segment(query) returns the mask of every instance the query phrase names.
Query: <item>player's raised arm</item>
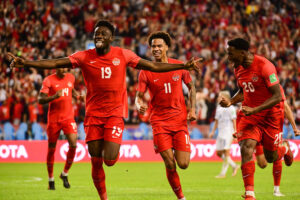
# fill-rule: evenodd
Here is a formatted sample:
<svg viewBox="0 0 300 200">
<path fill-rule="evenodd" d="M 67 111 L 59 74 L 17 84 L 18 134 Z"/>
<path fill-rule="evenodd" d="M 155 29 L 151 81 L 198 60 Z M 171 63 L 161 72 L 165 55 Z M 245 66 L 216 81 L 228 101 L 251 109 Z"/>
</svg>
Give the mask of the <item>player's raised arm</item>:
<svg viewBox="0 0 300 200">
<path fill-rule="evenodd" d="M 144 114 L 148 108 L 148 106 L 144 103 L 143 98 L 144 96 L 144 92 L 141 92 L 137 91 L 135 102 L 136 107 L 140 114 L 144 115 Z"/>
<path fill-rule="evenodd" d="M 38 103 L 41 104 L 45 104 L 50 102 L 62 96 L 62 90 L 58 90 L 60 91 L 57 91 L 57 93 L 51 96 L 48 96 L 48 94 L 41 92 L 39 94 L 38 99 Z"/>
<path fill-rule="evenodd" d="M 198 62 L 202 61 L 202 58 L 195 59 L 193 58 L 184 64 L 175 64 L 156 62 L 152 62 L 144 59 L 140 59 L 140 60 L 138 63 L 136 68 L 150 71 L 155 72 L 165 72 L 177 70 L 182 69 L 191 70 L 195 69 L 193 70 L 199 71 L 199 69 L 197 65 Z"/>
<path fill-rule="evenodd" d="M 281 91 L 280 88 L 280 84 L 276 84 L 272 86 L 267 89 L 271 92 L 272 96 L 259 106 L 252 108 L 247 106 L 243 106 L 242 109 L 243 113 L 246 115 L 251 115 L 259 112 L 266 109 L 270 108 L 279 103 L 282 99 Z"/>
<path fill-rule="evenodd" d="M 39 69 L 47 69 L 66 68 L 71 68 L 72 66 L 72 64 L 69 58 L 68 57 L 56 59 L 48 59 L 36 61 L 32 61 L 26 60 L 22 58 L 14 56 L 12 53 L 7 53 L 6 58 L 10 63 L 10 67 L 22 68 L 27 67 L 31 67 Z"/>
</svg>

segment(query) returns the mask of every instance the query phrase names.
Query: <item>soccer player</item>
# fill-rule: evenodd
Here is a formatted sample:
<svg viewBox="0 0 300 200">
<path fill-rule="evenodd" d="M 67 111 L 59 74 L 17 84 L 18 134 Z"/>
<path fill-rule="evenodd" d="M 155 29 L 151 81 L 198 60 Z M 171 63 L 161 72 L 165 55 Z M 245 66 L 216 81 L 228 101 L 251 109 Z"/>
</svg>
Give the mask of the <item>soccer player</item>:
<svg viewBox="0 0 300 200">
<path fill-rule="evenodd" d="M 180 181 L 176 168 L 176 162 L 181 169 L 185 169 L 188 167 L 190 160 L 190 139 L 187 124 L 187 120 L 191 121 L 196 119 L 195 108 L 195 88 L 188 71 L 183 70 L 161 73 L 152 72 L 141 70 L 139 76 L 138 90 L 136 97 L 136 105 L 140 113 L 144 114 L 147 109 L 147 105 L 143 101 L 144 94 L 148 88 L 151 97 L 150 104 L 150 121 L 152 126 L 154 146 L 155 152 L 160 154 L 165 163 L 167 179 L 168 179 L 170 185 L 178 199 L 185 200 Z M 168 59 L 167 52 L 171 44 L 171 38 L 169 34 L 165 32 L 155 32 L 149 36 L 148 41 L 153 56 L 156 62 L 165 63 L 182 63 L 181 61 L 169 58 Z M 188 112 L 186 107 L 182 89 L 182 81 L 186 84 L 189 89 L 189 102 L 190 108 Z"/>
<path fill-rule="evenodd" d="M 57 59 L 49 59 L 37 61 L 31 61 L 25 60 L 8 53 L 6 58 L 11 62 L 10 67 L 32 67 L 41 69 L 66 68 L 79 67 L 81 69 L 87 89 L 86 102 L 86 115 L 84 123 L 86 135 L 86 140 L 91 157 L 92 171 L 92 178 L 101 200 L 106 200 L 107 196 L 105 182 L 105 174 L 103 168 L 103 162 L 108 166 L 113 166 L 118 160 L 124 125 L 123 118 L 126 112 L 125 108 L 127 104 L 126 99 L 126 85 L 125 81 L 126 73 L 126 66 L 130 66 L 137 69 L 141 69 L 159 72 L 163 72 L 181 69 L 198 69 L 197 63 L 202 59 L 191 59 L 185 64 L 156 63 L 142 59 L 130 50 L 117 47 L 111 46 L 115 29 L 109 21 L 101 20 L 95 24 L 93 37 L 95 46 L 94 49 L 76 52 L 68 57 Z"/>
<path fill-rule="evenodd" d="M 221 107 L 222 106 L 217 106 L 215 117 L 215 121 L 214 126 L 210 134 L 209 133 L 209 138 L 213 137 L 217 128 L 218 128 L 218 134 L 216 142 L 216 150 L 217 156 L 221 158 L 223 162 L 222 168 L 220 174 L 215 177 L 218 178 L 225 178 L 228 167 L 231 166 L 233 171 L 232 176 L 235 176 L 240 166 L 238 165 L 231 159 L 230 154 L 230 150 L 231 144 L 233 139 L 232 134 L 236 132 L 236 111 L 235 107 L 231 105 L 227 108 Z M 221 99 L 221 97 L 225 97 L 229 99 L 231 94 L 227 91 L 221 91 L 219 94 L 218 99 L 218 103 Z"/>
<path fill-rule="evenodd" d="M 77 132 L 77 128 L 76 123 L 74 119 L 74 112 L 72 104 L 72 96 L 76 98 L 79 97 L 74 89 L 75 77 L 70 73 L 65 73 L 65 69 L 61 68 L 60 69 L 56 69 L 56 73 L 49 76 L 44 79 L 43 84 L 38 97 L 38 102 L 41 104 L 49 103 L 48 116 L 47 129 L 48 141 L 47 164 L 48 175 L 49 181 L 49 190 L 55 190 L 55 185 L 53 173 L 54 157 L 55 152 L 56 148 L 56 144 L 61 131 L 62 129 L 68 141 L 69 145 L 69 149 L 67 153 L 67 157 L 64 169 L 60 175 L 60 177 L 63 181 L 64 188 L 71 188 L 68 179 L 68 172 L 73 162 L 76 152 Z"/>
<path fill-rule="evenodd" d="M 274 188 L 273 195 L 276 196 L 285 196 L 280 191 L 280 185 L 282 170 L 282 160 L 278 160 L 274 162 L 273 163 L 273 174 Z M 293 128 L 295 135 L 300 135 L 300 130 L 298 130 L 294 119 L 293 116 L 291 109 L 286 100 L 284 92 L 282 87 L 280 86 L 283 98 L 283 102 L 281 103 L 284 108 L 284 114 L 288 120 L 291 124 Z M 267 162 L 264 155 L 263 148 L 261 144 L 260 144 L 256 146 L 256 148 L 255 153 L 258 166 L 263 169 L 267 166 Z M 281 125 L 280 136 L 280 140 L 282 140 L 282 127 Z"/>
<path fill-rule="evenodd" d="M 245 193 L 244 198 L 248 200 L 255 200 L 254 185 L 254 178 L 255 164 L 253 160 L 253 154 L 257 143 L 262 142 L 265 157 L 267 162 L 271 163 L 284 157 L 285 162 L 288 167 L 293 163 L 293 155 L 289 147 L 289 143 L 285 140 L 280 146 L 280 127 L 283 123 L 283 113 L 280 104 L 282 97 L 279 82 L 275 68 L 273 64 L 265 58 L 249 52 L 249 42 L 241 37 L 228 41 L 228 60 L 234 64 L 234 72 L 240 89 L 232 99 L 221 98 L 220 106 L 227 107 L 242 101 L 243 105 L 241 110 L 243 114 L 239 113 L 240 117 L 237 124 L 237 136 L 241 150 L 242 164 L 241 168 L 242 172 L 245 189 Z"/>
</svg>

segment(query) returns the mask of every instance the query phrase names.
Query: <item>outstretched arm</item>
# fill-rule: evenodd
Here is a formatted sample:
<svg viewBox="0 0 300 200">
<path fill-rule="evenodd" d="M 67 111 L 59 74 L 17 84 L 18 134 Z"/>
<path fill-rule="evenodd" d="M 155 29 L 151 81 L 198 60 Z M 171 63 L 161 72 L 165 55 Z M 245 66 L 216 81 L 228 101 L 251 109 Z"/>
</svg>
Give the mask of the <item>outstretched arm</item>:
<svg viewBox="0 0 300 200">
<path fill-rule="evenodd" d="M 49 96 L 48 95 L 48 94 L 40 92 L 39 96 L 38 97 L 38 103 L 41 104 L 45 104 L 50 102 L 62 96 L 62 90 L 58 90 L 60 91 L 57 91 L 55 95 Z"/>
<path fill-rule="evenodd" d="M 56 59 L 48 59 L 36 61 L 31 61 L 23 59 L 24 58 L 17 57 L 10 53 L 7 53 L 6 58 L 11 64 L 10 63 L 10 67 L 22 68 L 27 67 L 31 67 L 41 69 L 46 69 L 65 68 L 71 68 L 72 66 L 72 64 L 68 57 Z"/>
<path fill-rule="evenodd" d="M 144 94 L 144 92 L 141 92 L 137 91 L 135 102 L 137 108 L 140 113 L 140 114 L 144 115 L 144 114 L 146 111 L 148 107 L 147 106 L 144 102 L 143 100 Z"/>
<path fill-rule="evenodd" d="M 288 103 L 286 102 L 288 101 L 284 101 L 284 112 L 285 116 L 291 124 L 293 128 L 293 130 L 295 134 L 295 136 L 296 136 L 300 135 L 300 130 L 298 130 L 298 129 L 295 122 L 292 111 Z"/>
<path fill-rule="evenodd" d="M 165 72 L 177 70 L 182 69 L 190 70 L 194 69 L 194 70 L 198 71 L 199 69 L 197 65 L 198 62 L 202 61 L 202 58 L 196 59 L 195 61 L 192 57 L 187 63 L 183 64 L 175 64 L 156 62 L 152 62 L 144 59 L 140 59 L 140 60 L 138 63 L 136 68 L 155 72 Z"/>
<path fill-rule="evenodd" d="M 196 102 L 196 92 L 195 87 L 193 81 L 190 81 L 187 85 L 187 86 L 189 89 L 189 101 L 190 109 L 188 113 L 187 119 L 188 121 L 192 121 L 196 120 L 195 106 Z"/>
</svg>

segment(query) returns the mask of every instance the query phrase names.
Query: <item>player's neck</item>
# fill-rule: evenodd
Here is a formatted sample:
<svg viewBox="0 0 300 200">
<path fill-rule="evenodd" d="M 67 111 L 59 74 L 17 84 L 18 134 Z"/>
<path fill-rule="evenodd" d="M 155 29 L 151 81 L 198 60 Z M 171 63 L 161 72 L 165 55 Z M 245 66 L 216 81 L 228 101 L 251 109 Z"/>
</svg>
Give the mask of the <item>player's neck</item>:
<svg viewBox="0 0 300 200">
<path fill-rule="evenodd" d="M 155 62 L 169 63 L 168 62 L 168 57 L 166 56 L 164 57 L 163 57 L 160 59 L 156 59 Z"/>
<path fill-rule="evenodd" d="M 64 72 L 63 74 L 60 74 L 56 73 L 56 75 L 59 79 L 63 79 L 65 76 Z"/>
<path fill-rule="evenodd" d="M 103 55 L 107 54 L 110 50 L 110 46 L 106 47 L 108 48 L 101 48 L 103 49 L 97 48 L 96 47 L 96 51 L 98 55 Z"/>
</svg>

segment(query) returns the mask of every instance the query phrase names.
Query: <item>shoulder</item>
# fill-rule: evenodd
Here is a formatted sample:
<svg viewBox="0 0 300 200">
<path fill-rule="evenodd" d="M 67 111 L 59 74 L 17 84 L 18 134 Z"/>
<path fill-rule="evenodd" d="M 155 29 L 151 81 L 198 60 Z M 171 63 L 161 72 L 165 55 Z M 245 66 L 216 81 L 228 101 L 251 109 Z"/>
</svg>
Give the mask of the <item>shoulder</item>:
<svg viewBox="0 0 300 200">
<path fill-rule="evenodd" d="M 177 64 L 183 64 L 183 62 L 179 60 L 171 58 L 168 58 L 168 62 L 170 63 Z"/>
</svg>

